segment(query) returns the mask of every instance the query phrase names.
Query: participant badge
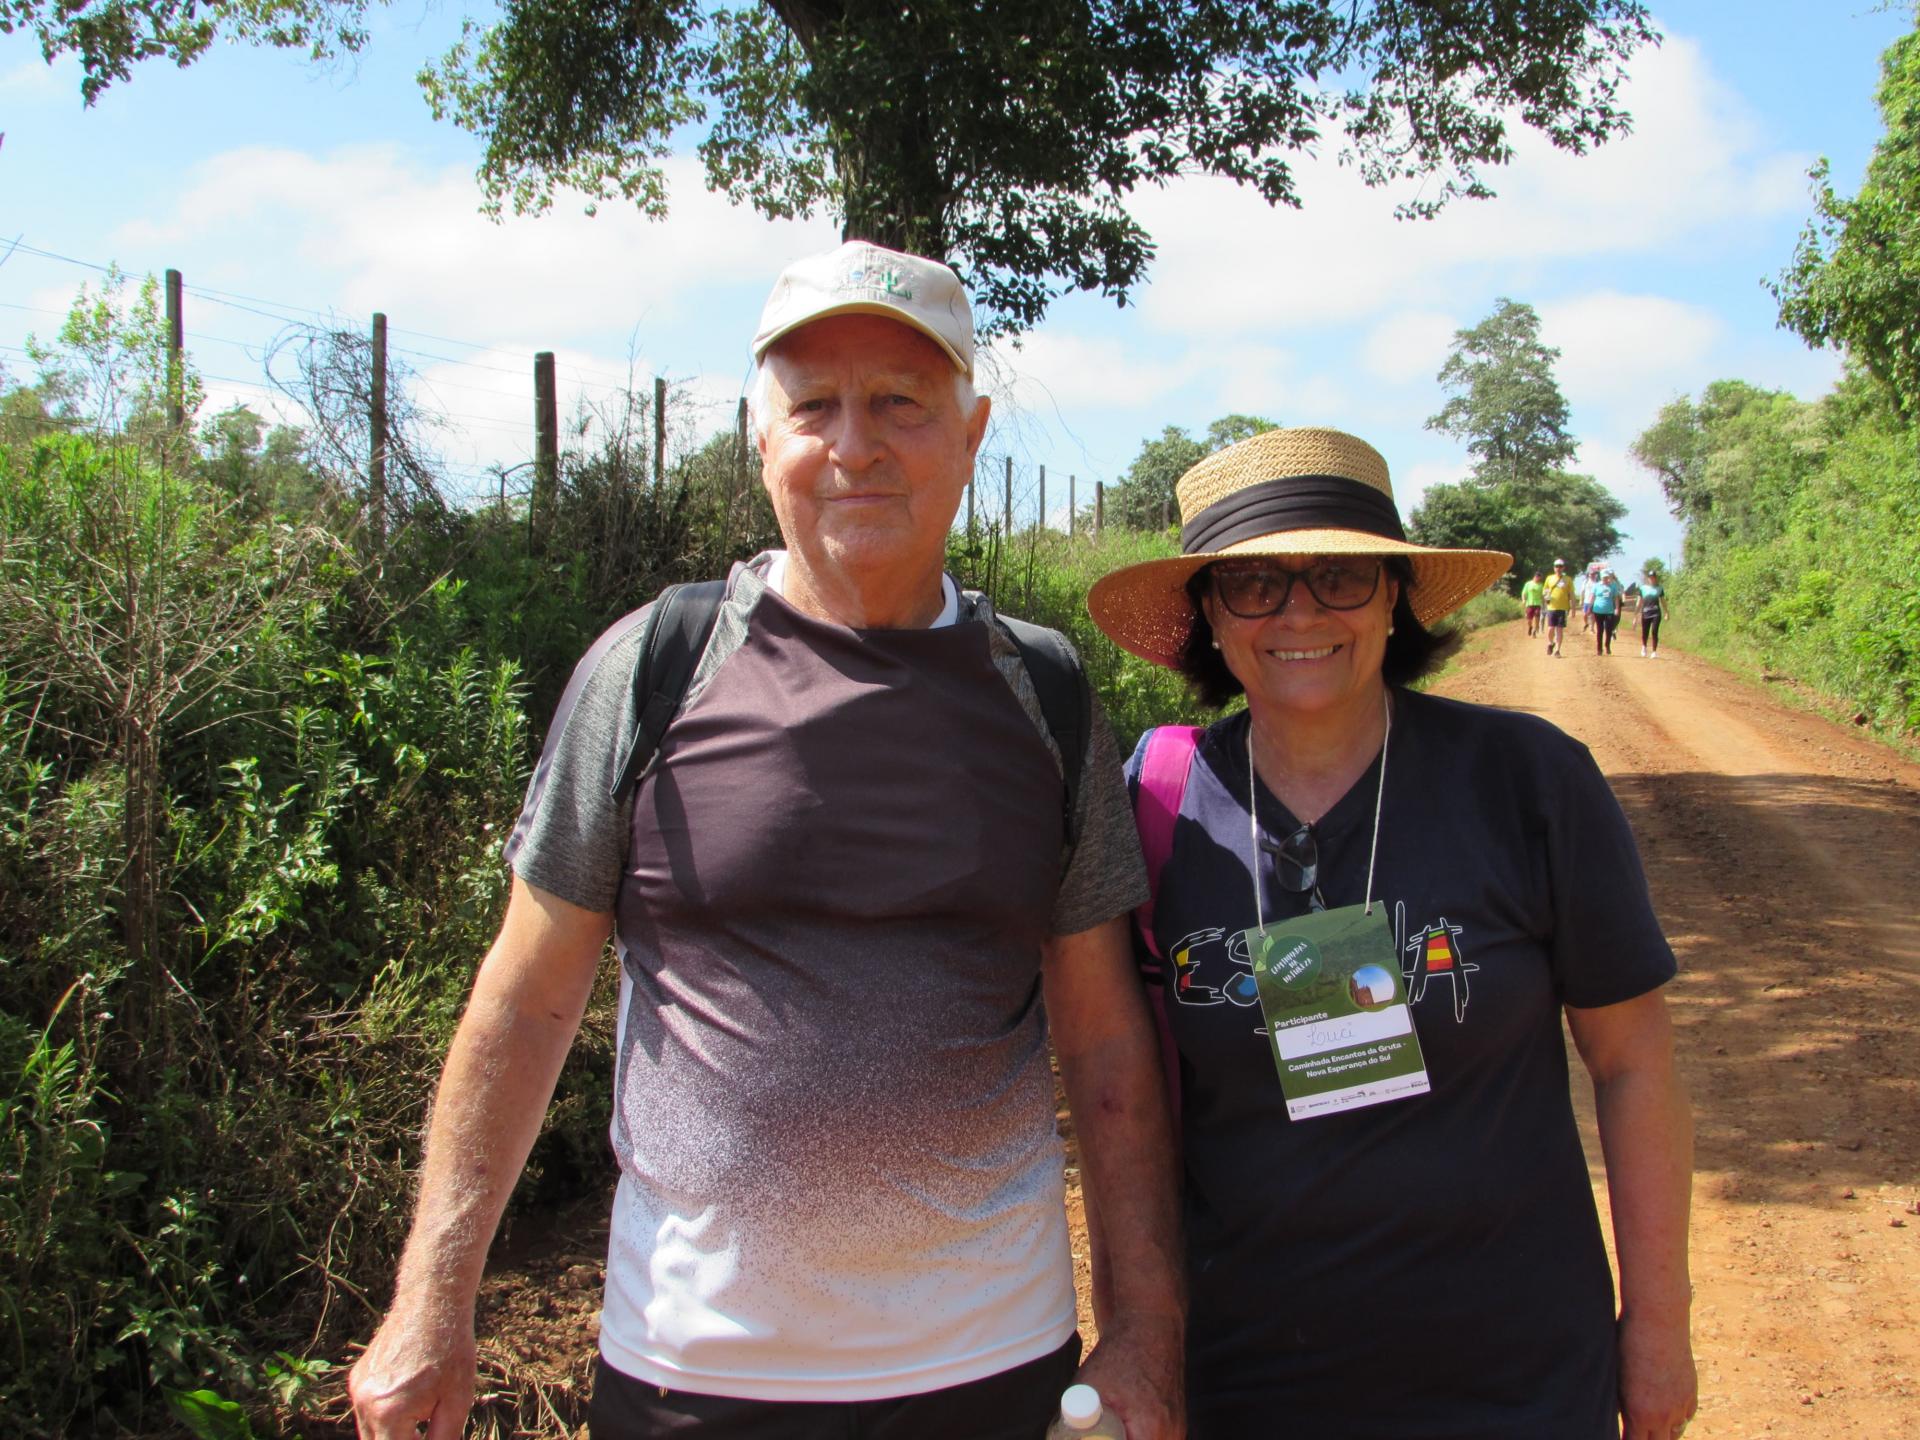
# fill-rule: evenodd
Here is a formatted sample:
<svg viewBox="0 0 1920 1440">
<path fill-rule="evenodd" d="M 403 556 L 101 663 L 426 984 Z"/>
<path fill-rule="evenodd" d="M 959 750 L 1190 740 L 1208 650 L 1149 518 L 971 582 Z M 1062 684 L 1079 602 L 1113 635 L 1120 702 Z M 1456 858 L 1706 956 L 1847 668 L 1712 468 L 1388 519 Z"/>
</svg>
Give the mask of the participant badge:
<svg viewBox="0 0 1920 1440">
<path fill-rule="evenodd" d="M 1360 905 L 1312 913 L 1243 932 L 1290 1120 L 1298 1120 L 1427 1093 L 1429 1081 L 1383 905 L 1376 904 L 1371 915 Z"/>
</svg>

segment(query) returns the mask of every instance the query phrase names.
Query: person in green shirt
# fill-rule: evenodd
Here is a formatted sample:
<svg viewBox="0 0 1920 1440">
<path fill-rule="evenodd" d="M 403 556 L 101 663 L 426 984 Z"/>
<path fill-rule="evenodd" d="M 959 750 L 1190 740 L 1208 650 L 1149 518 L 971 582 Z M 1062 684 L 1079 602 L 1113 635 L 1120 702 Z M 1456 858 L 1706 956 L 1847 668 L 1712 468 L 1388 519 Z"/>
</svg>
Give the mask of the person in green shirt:
<svg viewBox="0 0 1920 1440">
<path fill-rule="evenodd" d="M 1541 627 L 1545 588 L 1543 583 L 1544 573 L 1536 570 L 1531 580 L 1522 585 L 1521 600 L 1525 610 L 1528 638 L 1537 638 Z"/>
</svg>

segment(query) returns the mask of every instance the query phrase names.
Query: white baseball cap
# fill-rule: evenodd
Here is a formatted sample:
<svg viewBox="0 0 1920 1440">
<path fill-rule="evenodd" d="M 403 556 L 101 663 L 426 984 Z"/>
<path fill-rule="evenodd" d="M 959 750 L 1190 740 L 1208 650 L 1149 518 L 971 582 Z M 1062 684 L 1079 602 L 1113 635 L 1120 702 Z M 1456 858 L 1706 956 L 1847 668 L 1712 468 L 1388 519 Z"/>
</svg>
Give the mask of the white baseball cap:
<svg viewBox="0 0 1920 1440">
<path fill-rule="evenodd" d="M 751 349 L 757 361 L 782 337 L 809 323 L 837 314 L 872 314 L 890 318 L 915 328 L 938 344 L 961 373 L 973 377 L 974 332 L 969 303 L 957 274 L 943 263 L 855 240 L 829 253 L 798 260 L 781 273 L 766 302 Z"/>
</svg>

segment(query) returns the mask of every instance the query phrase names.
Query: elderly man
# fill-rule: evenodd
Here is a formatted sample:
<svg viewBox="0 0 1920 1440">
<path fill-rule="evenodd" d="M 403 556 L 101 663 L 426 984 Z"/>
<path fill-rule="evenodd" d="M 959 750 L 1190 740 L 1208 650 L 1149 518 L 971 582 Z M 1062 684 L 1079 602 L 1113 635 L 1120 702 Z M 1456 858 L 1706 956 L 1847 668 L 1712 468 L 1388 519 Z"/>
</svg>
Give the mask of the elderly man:
<svg viewBox="0 0 1920 1440">
<path fill-rule="evenodd" d="M 613 1143 L 619 1165 L 591 1429 L 599 1440 L 667 1434 L 1037 1440 L 1078 1369 L 1141 1440 L 1179 1436 L 1182 1330 L 1170 1140 L 1151 1023 L 1131 973 L 1123 916 L 1145 894 L 1140 857 L 1110 735 L 1096 710 L 1084 747 L 1058 745 L 1017 646 L 981 596 L 959 593 L 943 572 L 944 544 L 989 417 L 972 388 L 973 330 L 963 289 L 945 265 L 852 243 L 782 274 L 756 335 L 753 404 L 765 482 L 787 547 L 736 568 L 671 727 L 630 793 L 621 784 L 644 610 L 604 634 L 574 673 L 507 852 L 515 876 L 507 912 L 449 1052 L 432 1115 L 418 1207 L 389 1314 L 349 1381 L 361 1434 L 374 1440 L 459 1434 L 474 1382 L 473 1309 L 486 1251 L 578 1025 L 610 930 L 623 964 Z M 1045 1032 L 1050 1024 L 1110 1262 L 1096 1352 L 1080 1358 Z"/>
</svg>

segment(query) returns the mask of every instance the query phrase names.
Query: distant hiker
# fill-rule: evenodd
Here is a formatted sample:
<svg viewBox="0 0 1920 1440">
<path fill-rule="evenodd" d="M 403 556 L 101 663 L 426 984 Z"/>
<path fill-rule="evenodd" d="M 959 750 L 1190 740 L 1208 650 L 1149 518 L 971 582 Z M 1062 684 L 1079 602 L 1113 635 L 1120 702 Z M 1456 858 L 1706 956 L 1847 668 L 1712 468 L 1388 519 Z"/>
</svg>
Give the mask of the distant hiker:
<svg viewBox="0 0 1920 1440">
<path fill-rule="evenodd" d="M 1557 558 L 1553 563 L 1553 573 L 1545 580 L 1543 588 L 1548 654 L 1557 658 L 1562 651 L 1569 611 L 1574 599 L 1573 586 L 1566 573 L 1566 561 Z"/>
<path fill-rule="evenodd" d="M 1536 571 L 1531 579 L 1523 584 L 1521 598 L 1525 611 L 1527 636 L 1532 639 L 1538 635 L 1542 626 L 1542 613 L 1544 605 L 1544 572 Z"/>
<path fill-rule="evenodd" d="M 1659 633 L 1664 611 L 1669 605 L 1659 572 L 1650 568 L 1645 573 L 1639 588 L 1639 613 L 1641 636 L 1640 655 L 1646 658 L 1658 658 Z"/>
<path fill-rule="evenodd" d="M 1131 962 L 1126 915 L 1147 891 L 1114 740 L 1063 640 L 1005 621 L 942 573 L 947 536 L 989 418 L 973 387 L 974 326 L 960 280 L 945 264 L 853 242 L 785 270 L 762 312 L 750 398 L 765 486 L 787 547 L 733 568 L 702 647 L 674 646 L 686 591 L 629 615 L 597 640 L 567 686 L 505 855 L 514 875 L 506 915 L 453 1041 L 432 1110 L 418 1204 L 389 1312 L 348 1382 L 362 1437 L 457 1436 L 475 1389 L 474 1300 L 491 1237 L 533 1141 L 612 936 L 622 992 L 611 1141 L 618 1167 L 590 1425 L 593 1438 L 899 1435 L 955 1440 L 1041 1435 L 1077 1372 L 1143 1440 L 1179 1435 L 1183 1327 L 1170 1130 L 1152 1020 Z M 1048 1030 L 1080 1138 L 1084 1181 L 1114 1261 L 1093 1355 L 1080 1356 Z M 655 682 L 656 646 L 698 664 L 674 683 Z M 628 748 L 673 712 L 649 764 L 630 766 Z"/>
<path fill-rule="evenodd" d="M 1591 632 L 1593 621 L 1593 593 L 1601 579 L 1601 566 L 1596 561 L 1576 580 L 1576 596 L 1582 616 L 1583 633 Z"/>
<path fill-rule="evenodd" d="M 1588 599 L 1596 642 L 1596 654 L 1610 655 L 1614 634 L 1617 629 L 1624 590 L 1612 569 L 1605 569 L 1590 589 Z"/>
</svg>

